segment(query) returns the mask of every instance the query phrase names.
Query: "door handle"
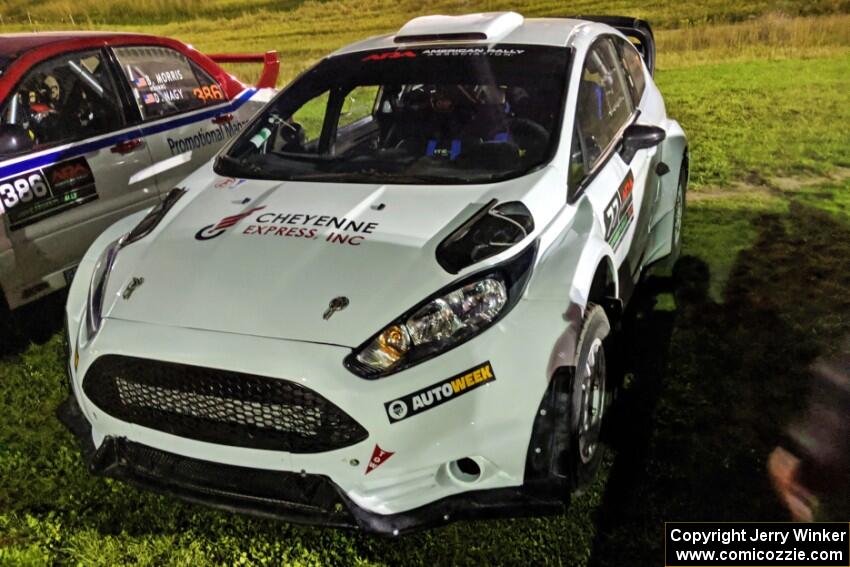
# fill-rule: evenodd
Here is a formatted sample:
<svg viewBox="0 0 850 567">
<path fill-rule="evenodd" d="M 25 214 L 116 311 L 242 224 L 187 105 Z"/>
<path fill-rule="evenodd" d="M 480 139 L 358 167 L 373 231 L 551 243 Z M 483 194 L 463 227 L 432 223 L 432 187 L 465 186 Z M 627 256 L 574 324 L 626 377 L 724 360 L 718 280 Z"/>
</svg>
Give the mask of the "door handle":
<svg viewBox="0 0 850 567">
<path fill-rule="evenodd" d="M 215 117 L 211 120 L 214 124 L 219 125 L 231 122 L 233 119 L 233 114 L 227 113 Z"/>
<path fill-rule="evenodd" d="M 135 138 L 137 139 L 132 139 L 123 141 L 118 143 L 111 148 L 111 153 L 122 154 L 127 154 L 142 146 L 144 142 L 139 138 Z"/>
</svg>

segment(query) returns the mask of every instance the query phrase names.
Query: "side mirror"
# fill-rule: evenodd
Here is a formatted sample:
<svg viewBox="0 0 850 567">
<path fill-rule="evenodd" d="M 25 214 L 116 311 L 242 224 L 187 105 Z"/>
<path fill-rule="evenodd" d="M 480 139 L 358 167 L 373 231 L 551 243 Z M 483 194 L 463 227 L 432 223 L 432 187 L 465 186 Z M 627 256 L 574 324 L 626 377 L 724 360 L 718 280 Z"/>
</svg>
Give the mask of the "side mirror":
<svg viewBox="0 0 850 567">
<path fill-rule="evenodd" d="M 636 124 L 632 124 L 624 130 L 620 152 L 621 157 L 626 164 L 630 163 L 637 151 L 654 147 L 661 143 L 666 137 L 666 133 L 663 129 L 656 126 Z"/>
<path fill-rule="evenodd" d="M 33 149 L 34 143 L 27 130 L 20 126 L 15 124 L 2 124 L 0 127 L 0 156 L 14 155 Z"/>
</svg>

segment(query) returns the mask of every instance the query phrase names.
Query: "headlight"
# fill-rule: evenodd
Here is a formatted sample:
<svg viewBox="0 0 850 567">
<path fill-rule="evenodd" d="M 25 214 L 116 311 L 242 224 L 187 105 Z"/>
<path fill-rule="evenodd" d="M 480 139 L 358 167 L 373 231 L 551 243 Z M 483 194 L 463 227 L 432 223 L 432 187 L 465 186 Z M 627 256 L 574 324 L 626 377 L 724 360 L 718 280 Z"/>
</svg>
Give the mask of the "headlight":
<svg viewBox="0 0 850 567">
<path fill-rule="evenodd" d="M 100 327 L 104 297 L 110 273 L 119 249 L 123 244 L 123 236 L 109 244 L 98 259 L 94 268 L 87 301 L 86 320 L 86 343 L 95 336 Z"/>
<path fill-rule="evenodd" d="M 346 358 L 345 366 L 363 378 L 379 378 L 415 365 L 467 341 L 482 332 L 496 322 L 518 301 L 528 277 L 536 249 L 536 243 L 505 263 L 492 267 L 483 274 L 468 277 L 415 307 L 379 332 Z"/>
</svg>

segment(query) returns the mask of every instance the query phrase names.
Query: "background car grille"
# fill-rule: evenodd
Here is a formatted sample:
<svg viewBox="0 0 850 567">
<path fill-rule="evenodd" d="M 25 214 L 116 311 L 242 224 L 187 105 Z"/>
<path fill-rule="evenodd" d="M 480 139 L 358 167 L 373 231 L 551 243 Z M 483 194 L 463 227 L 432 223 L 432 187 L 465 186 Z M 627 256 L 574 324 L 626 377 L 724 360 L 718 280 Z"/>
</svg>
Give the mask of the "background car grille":
<svg viewBox="0 0 850 567">
<path fill-rule="evenodd" d="M 301 453 L 323 452 L 352 445 L 368 438 L 367 431 L 339 408 L 318 394 L 294 382 L 272 378 L 187 365 L 107 354 L 97 359 L 85 375 L 83 389 L 87 397 L 104 412 L 118 419 L 183 437 L 220 444 Z"/>
</svg>

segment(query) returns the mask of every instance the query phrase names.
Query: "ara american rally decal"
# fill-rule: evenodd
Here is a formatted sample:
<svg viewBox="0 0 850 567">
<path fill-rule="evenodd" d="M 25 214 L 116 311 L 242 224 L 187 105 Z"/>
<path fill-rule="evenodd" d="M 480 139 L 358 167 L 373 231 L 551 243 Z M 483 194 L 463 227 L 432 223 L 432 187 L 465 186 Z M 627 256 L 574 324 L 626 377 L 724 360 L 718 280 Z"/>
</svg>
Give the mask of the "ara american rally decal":
<svg viewBox="0 0 850 567">
<path fill-rule="evenodd" d="M 9 220 L 10 229 L 15 230 L 66 210 L 98 198 L 93 172 L 85 158 L 79 157 L 23 173 L 0 180 L 0 212 L 5 212 Z"/>
<path fill-rule="evenodd" d="M 623 238 L 632 222 L 634 217 L 633 191 L 634 185 L 634 179 L 632 171 L 630 170 L 621 184 L 616 193 L 606 208 L 604 213 L 604 217 L 606 229 L 606 240 L 615 251 L 622 242 Z"/>
<path fill-rule="evenodd" d="M 414 416 L 434 408 L 484 385 L 488 384 L 496 380 L 491 363 L 489 361 L 466 371 L 427 387 L 384 404 L 387 415 L 391 424 Z"/>
</svg>

